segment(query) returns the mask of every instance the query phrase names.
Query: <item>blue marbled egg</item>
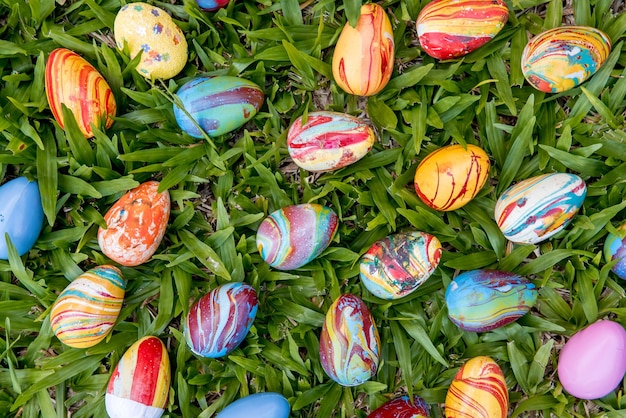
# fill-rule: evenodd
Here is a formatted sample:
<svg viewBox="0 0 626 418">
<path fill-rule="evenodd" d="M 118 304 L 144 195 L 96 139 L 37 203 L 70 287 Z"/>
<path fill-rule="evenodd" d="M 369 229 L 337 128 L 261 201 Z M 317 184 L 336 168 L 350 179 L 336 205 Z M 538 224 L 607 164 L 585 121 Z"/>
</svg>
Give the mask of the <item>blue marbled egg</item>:
<svg viewBox="0 0 626 418">
<path fill-rule="evenodd" d="M 196 138 L 202 138 L 203 135 L 199 127 L 211 137 L 219 136 L 237 129 L 254 117 L 264 102 L 264 94 L 259 86 L 245 79 L 229 76 L 218 76 L 214 77 L 196 77 L 182 86 L 177 93 L 183 107 L 174 106 L 174 113 L 178 124 L 183 131 Z"/>
<path fill-rule="evenodd" d="M 612 267 L 612 271 L 618 276 L 626 281 L 626 221 L 619 226 L 616 228 L 620 235 L 610 234 L 606 237 L 604 247 L 604 254 L 607 261 L 608 262 L 618 259 L 617 263 Z"/>
<path fill-rule="evenodd" d="M 37 240 L 42 228 L 44 215 L 40 192 L 37 182 L 31 181 L 24 177 L 19 177 L 0 186 L 0 259 L 8 260 L 8 249 L 5 238 L 5 233 L 7 233 L 20 256 L 29 251 Z"/>
<path fill-rule="evenodd" d="M 465 272 L 457 276 L 448 286 L 445 296 L 450 320 L 461 329 L 474 332 L 485 332 L 505 325 L 516 320 L 526 314 L 535 304 L 537 297 L 537 291 L 533 283 L 514 273 L 492 270 L 474 270 Z"/>
<path fill-rule="evenodd" d="M 237 400 L 226 407 L 217 416 L 217 418 L 288 418 L 290 411 L 290 406 L 286 398 L 280 394 L 271 392 L 253 394 Z"/>
</svg>

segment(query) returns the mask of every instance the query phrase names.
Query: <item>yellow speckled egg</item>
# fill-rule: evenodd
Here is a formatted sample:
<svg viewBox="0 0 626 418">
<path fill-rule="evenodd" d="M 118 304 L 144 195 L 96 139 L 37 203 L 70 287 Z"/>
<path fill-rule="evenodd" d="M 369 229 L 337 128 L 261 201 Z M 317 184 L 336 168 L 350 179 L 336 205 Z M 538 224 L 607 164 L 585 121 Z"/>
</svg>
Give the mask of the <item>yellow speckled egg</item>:
<svg viewBox="0 0 626 418">
<path fill-rule="evenodd" d="M 135 69 L 145 77 L 153 79 L 158 78 L 168 79 L 177 75 L 185 66 L 187 59 L 188 46 L 184 35 L 181 30 L 164 10 L 142 2 L 128 4 L 122 7 L 115 18 L 114 27 L 114 34 L 117 47 L 121 50 L 126 42 L 132 59 L 141 51 L 142 53 L 141 60 Z"/>
<path fill-rule="evenodd" d="M 416 192 L 423 202 L 434 209 L 442 211 L 451 211 L 462 207 L 475 197 L 486 182 L 490 166 L 489 156 L 480 147 L 469 144 L 465 148 L 461 145 L 450 145 L 434 151 L 423 159 L 416 170 L 414 182 Z"/>
</svg>

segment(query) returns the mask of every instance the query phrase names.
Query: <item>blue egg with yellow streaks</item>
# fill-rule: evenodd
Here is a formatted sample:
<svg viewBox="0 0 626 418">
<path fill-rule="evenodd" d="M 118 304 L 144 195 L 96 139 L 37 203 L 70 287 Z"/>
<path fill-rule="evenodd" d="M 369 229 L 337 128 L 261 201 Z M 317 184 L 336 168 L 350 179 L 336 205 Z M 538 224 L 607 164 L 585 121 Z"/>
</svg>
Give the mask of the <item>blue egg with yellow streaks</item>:
<svg viewBox="0 0 626 418">
<path fill-rule="evenodd" d="M 241 78 L 229 76 L 217 76 L 213 77 L 197 77 L 182 86 L 177 93 L 183 108 L 174 104 L 174 114 L 179 127 L 188 134 L 196 138 L 203 138 L 202 130 L 211 137 L 219 136 L 238 129 L 255 116 L 264 102 L 264 94 L 260 87 L 254 83 Z"/>
<path fill-rule="evenodd" d="M 458 275 L 448 286 L 445 295 L 450 320 L 461 329 L 473 332 L 486 332 L 500 327 L 515 321 L 530 311 L 537 299 L 537 291 L 534 284 L 521 276 L 509 272 L 493 270 L 471 270 Z"/>
</svg>

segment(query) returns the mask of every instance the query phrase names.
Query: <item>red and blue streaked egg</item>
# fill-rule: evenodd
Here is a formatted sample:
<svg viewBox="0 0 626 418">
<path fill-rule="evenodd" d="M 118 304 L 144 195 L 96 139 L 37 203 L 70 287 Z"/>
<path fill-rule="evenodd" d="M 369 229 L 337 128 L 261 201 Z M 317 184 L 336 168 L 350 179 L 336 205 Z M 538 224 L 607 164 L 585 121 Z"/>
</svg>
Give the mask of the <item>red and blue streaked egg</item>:
<svg viewBox="0 0 626 418">
<path fill-rule="evenodd" d="M 421 398 L 417 396 L 413 396 L 413 402 L 410 402 L 409 396 L 402 396 L 387 402 L 369 414 L 367 418 L 428 418 L 430 415 L 430 409 L 427 403 Z"/>
<path fill-rule="evenodd" d="M 221 8 L 223 8 L 227 6 L 229 2 L 229 0 L 196 0 L 198 5 L 201 10 L 206 11 L 215 11 Z"/>
<path fill-rule="evenodd" d="M 273 392 L 264 392 L 250 395 L 237 400 L 229 405 L 217 414 L 217 418 L 288 418 L 291 410 L 290 405 L 286 398 L 281 394 Z"/>
<path fill-rule="evenodd" d="M 110 265 L 104 265 L 93 268 L 84 273 L 71 282 L 60 294 L 51 309 L 50 320 L 53 332 L 62 343 L 75 348 L 88 348 L 97 344 L 106 338 L 112 330 L 123 304 L 126 283 L 119 269 Z"/>
<path fill-rule="evenodd" d="M 174 114 L 180 128 L 189 135 L 199 139 L 203 137 L 203 131 L 211 137 L 219 136 L 238 129 L 255 116 L 264 102 L 264 94 L 261 88 L 253 82 L 241 78 L 229 76 L 217 76 L 213 77 L 196 77 L 182 86 L 177 93 L 183 108 L 174 104 Z"/>
<path fill-rule="evenodd" d="M 360 263 L 360 278 L 365 287 L 374 295 L 383 299 L 397 299 L 408 295 L 414 291 L 430 277 L 439 264 L 442 250 L 440 241 L 433 235 L 422 232 L 414 231 L 414 232 L 394 234 L 374 243 L 362 257 Z"/>
<path fill-rule="evenodd" d="M 604 251 L 605 259 L 609 262 L 617 259 L 618 261 L 612 267 L 613 272 L 622 279 L 626 280 L 626 221 L 617 227 L 618 234 L 611 233 L 605 238 Z"/>
<path fill-rule="evenodd" d="M 296 269 L 305 265 L 320 255 L 330 244 L 338 228 L 338 216 L 331 208 L 317 204 L 302 204 L 289 206 L 273 212 L 263 220 L 258 229 L 256 237 L 256 244 L 261 257 L 272 267 L 282 270 Z"/>
<path fill-rule="evenodd" d="M 321 364 L 327 375 L 333 380 L 343 386 L 356 386 L 365 382 L 375 375 L 378 369 L 380 357 L 380 338 L 373 317 L 364 302 L 357 296 L 350 294 L 344 294 L 335 300 L 328 310 L 322 328 L 320 339 L 320 356 Z"/>
<path fill-rule="evenodd" d="M 486 332 L 500 327 L 515 321 L 530 311 L 537 299 L 537 291 L 534 284 L 523 277 L 509 272 L 493 270 L 472 270 L 460 274 L 448 285 L 445 295 L 449 319 L 461 329 L 473 332 Z"/>
<path fill-rule="evenodd" d="M 126 351 L 115 368 L 109 380 L 105 397 L 105 407 L 110 418 L 125 418 L 129 417 L 142 418 L 157 418 L 161 417 L 168 402 L 171 376 L 169 356 L 165 346 L 159 338 L 152 336 L 148 336 L 137 341 Z"/>
<path fill-rule="evenodd" d="M 234 282 L 219 286 L 200 298 L 191 308 L 185 321 L 184 336 L 187 343 L 192 352 L 199 356 L 209 358 L 216 358 L 225 356 L 239 346 L 249 332 L 255 318 L 258 308 L 258 300 L 256 290 L 246 283 Z"/>
<path fill-rule="evenodd" d="M 506 238 L 512 242 L 519 243 L 537 244 L 553 236 L 565 228 L 571 221 L 583 204 L 586 194 L 586 184 L 578 175 L 566 173 L 551 173 L 534 177 L 521 181 L 505 190 L 496 202 L 495 211 L 495 220 Z"/>
</svg>

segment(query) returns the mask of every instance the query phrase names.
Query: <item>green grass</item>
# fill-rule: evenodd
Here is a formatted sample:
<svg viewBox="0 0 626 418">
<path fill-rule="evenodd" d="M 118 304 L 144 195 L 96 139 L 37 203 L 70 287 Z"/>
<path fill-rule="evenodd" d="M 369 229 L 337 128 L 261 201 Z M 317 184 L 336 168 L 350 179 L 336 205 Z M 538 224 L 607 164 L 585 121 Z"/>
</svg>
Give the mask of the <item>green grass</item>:
<svg viewBox="0 0 626 418">
<path fill-rule="evenodd" d="M 510 416 L 607 417 L 626 416 L 623 388 L 597 401 L 580 401 L 565 393 L 556 376 L 557 353 L 570 335 L 599 318 L 609 318 L 626 325 L 626 305 L 623 282 L 610 272 L 602 253 L 603 237 L 625 218 L 626 196 L 626 52 L 622 43 L 626 20 L 621 2 L 580 0 L 565 4 L 560 1 L 510 0 L 511 20 L 495 40 L 461 60 L 441 63 L 425 55 L 418 46 L 414 22 L 425 1 L 394 0 L 383 3 L 393 22 L 396 45 L 396 66 L 390 85 L 374 98 L 362 99 L 345 94 L 331 81 L 330 60 L 342 24 L 358 15 L 360 0 L 321 0 L 300 6 L 297 0 L 236 0 L 218 13 L 201 13 L 192 0 L 153 3 L 170 11 L 189 40 L 189 60 L 183 72 L 172 80 L 151 83 L 136 74 L 128 57 L 113 47 L 112 25 L 120 0 L 0 0 L 0 176 L 6 180 L 22 174 L 39 179 L 47 219 L 39 240 L 28 254 L 0 264 L 0 417 L 104 417 L 104 391 L 110 372 L 128 346 L 144 335 L 158 335 L 169 348 L 173 377 L 166 417 L 210 417 L 233 400 L 253 392 L 276 391 L 289 398 L 294 417 L 362 417 L 398 392 L 419 394 L 432 406 L 432 417 L 443 416 L 443 404 L 450 381 L 466 358 L 490 354 L 504 370 L 511 400 Z M 165 239 L 150 263 L 122 270 L 128 282 L 125 304 L 110 339 L 90 349 L 72 349 L 62 345 L 50 330 L 49 311 L 59 292 L 83 271 L 106 262 L 95 237 L 104 213 L 122 193 L 151 177 L 159 180 L 172 195 L 172 212 Z M 538 246 L 509 246 L 493 220 L 493 206 L 501 191 L 515 181 L 553 170 L 573 172 L 586 179 L 589 193 L 578 216 L 566 230 Z M 518 63 L 528 36 L 565 22 L 595 26 L 607 32 L 615 46 L 605 66 L 582 87 L 554 96 L 540 93 L 525 83 Z M 118 101 L 118 116 L 113 126 L 87 142 L 71 127 L 64 133 L 53 120 L 45 97 L 43 77 L 47 54 L 57 46 L 75 50 L 95 65 L 108 80 Z M 456 272 L 478 268 L 497 268 L 524 274 L 540 288 L 536 308 L 518 322 L 485 334 L 462 332 L 448 320 L 443 294 Z M 170 98 L 179 86 L 198 73 L 238 75 L 263 86 L 267 102 L 252 122 L 234 133 L 202 142 L 182 134 L 175 123 Z M 372 310 L 383 342 L 380 372 L 369 382 L 352 389 L 337 386 L 324 374 L 319 361 L 319 336 L 325 312 L 339 293 L 359 294 Z M 367 158 L 337 172 L 315 175 L 296 169 L 286 152 L 286 128 L 301 113 L 327 108 L 371 118 L 380 138 Z M 445 244 L 441 264 L 433 276 L 412 295 L 396 302 L 379 301 L 365 290 L 358 278 L 358 260 L 373 241 L 394 232 L 413 228 L 434 234 Z M 181 322 L 192 301 L 226 280 L 245 281 L 259 290 L 260 309 L 246 341 L 228 357 L 212 361 L 192 355 L 181 336 Z M 332 206 L 342 219 L 337 235 L 324 255 L 297 271 L 280 272 L 265 265 L 255 248 L 255 230 L 268 213 L 285 205 L 314 201 Z M 472 203 L 452 213 L 439 213 L 425 207 L 411 186 L 417 163 L 432 150 L 456 142 L 480 144 L 491 156 L 490 181 Z"/>
</svg>

